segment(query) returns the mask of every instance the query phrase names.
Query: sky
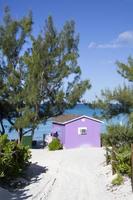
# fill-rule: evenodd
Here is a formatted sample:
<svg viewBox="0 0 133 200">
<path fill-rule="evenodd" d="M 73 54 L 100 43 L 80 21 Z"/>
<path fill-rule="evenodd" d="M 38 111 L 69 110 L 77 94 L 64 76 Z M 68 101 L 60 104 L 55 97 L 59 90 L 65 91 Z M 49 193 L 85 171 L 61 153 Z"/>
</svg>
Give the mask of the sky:
<svg viewBox="0 0 133 200">
<path fill-rule="evenodd" d="M 83 96 L 88 101 L 94 100 L 95 96 L 99 96 L 101 90 L 106 88 L 113 89 L 119 85 L 123 85 L 126 81 L 117 73 L 117 68 L 116 61 L 121 61 L 126 63 L 129 56 L 132 56 L 133 50 L 133 0 L 0 0 L 0 22 L 2 19 L 4 6 L 8 5 L 9 6 L 14 17 L 19 18 L 27 14 L 29 10 L 32 10 L 34 23 L 33 28 L 33 32 L 35 36 L 42 30 L 45 21 L 48 16 L 52 14 L 55 24 L 59 30 L 63 26 L 66 21 L 70 20 L 74 20 L 76 24 L 76 33 L 80 33 L 79 52 L 80 57 L 78 61 L 82 71 L 82 79 L 89 79 L 93 87 Z"/>
</svg>

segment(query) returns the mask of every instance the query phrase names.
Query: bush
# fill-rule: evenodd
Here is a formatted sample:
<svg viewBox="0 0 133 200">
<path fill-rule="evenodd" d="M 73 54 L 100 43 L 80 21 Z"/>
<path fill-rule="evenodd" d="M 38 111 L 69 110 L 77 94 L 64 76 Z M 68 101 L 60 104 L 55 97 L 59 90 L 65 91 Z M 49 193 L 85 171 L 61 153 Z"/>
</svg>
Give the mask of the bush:
<svg viewBox="0 0 133 200">
<path fill-rule="evenodd" d="M 122 175 L 126 175 L 130 177 L 131 177 L 131 149 L 130 145 L 125 145 L 118 148 L 114 147 L 112 149 L 111 157 L 111 161 L 113 173 L 117 173 Z"/>
<path fill-rule="evenodd" d="M 29 166 L 29 160 L 31 156 L 31 154 L 28 148 L 16 143 L 17 142 L 12 142 L 8 140 L 8 136 L 7 135 L 4 135 L 0 136 L 0 180 L 1 182 L 5 182 L 13 179 L 16 178 L 22 174 L 24 169 L 25 169 L 28 164 Z"/>
<path fill-rule="evenodd" d="M 117 174 L 117 177 L 112 180 L 112 184 L 115 185 L 121 185 L 123 182 L 123 177 L 119 174 Z"/>
<path fill-rule="evenodd" d="M 123 146 L 119 148 L 118 149 L 116 153 L 117 170 L 117 171 L 123 175 L 128 175 L 130 178 L 131 174 L 131 150 L 130 146 L 127 145 Z"/>
<path fill-rule="evenodd" d="M 52 141 L 52 142 L 49 143 L 48 147 L 50 151 L 59 150 L 63 148 L 63 145 L 61 144 L 59 139 L 58 138 L 54 138 Z"/>
<path fill-rule="evenodd" d="M 133 141 L 133 132 L 132 128 L 127 126 L 128 125 L 121 125 L 118 124 L 114 125 L 109 125 L 107 128 L 107 135 L 106 133 L 103 137 L 102 135 L 104 141 L 104 145 L 105 144 L 108 146 L 113 146 L 113 145 L 117 147 L 123 146 L 123 145 L 127 144 L 131 144 Z"/>
<path fill-rule="evenodd" d="M 101 136 L 101 146 L 109 146 L 108 143 L 108 134 L 106 133 L 102 133 Z"/>
<path fill-rule="evenodd" d="M 107 127 L 107 134 L 102 135 L 102 139 L 106 147 L 106 149 L 108 149 L 107 147 L 112 146 L 111 161 L 113 173 L 117 172 L 118 173 L 122 175 L 128 175 L 130 178 L 131 174 L 131 146 L 130 146 L 133 141 L 133 129 L 131 126 L 127 125 L 121 125 L 117 124 L 115 125 L 111 125 Z M 109 161 L 110 158 L 106 152 L 106 163 L 109 163 L 110 159 Z"/>
<path fill-rule="evenodd" d="M 107 165 L 111 163 L 111 155 L 112 149 L 111 149 L 108 147 L 105 148 L 105 153 L 106 163 Z"/>
</svg>

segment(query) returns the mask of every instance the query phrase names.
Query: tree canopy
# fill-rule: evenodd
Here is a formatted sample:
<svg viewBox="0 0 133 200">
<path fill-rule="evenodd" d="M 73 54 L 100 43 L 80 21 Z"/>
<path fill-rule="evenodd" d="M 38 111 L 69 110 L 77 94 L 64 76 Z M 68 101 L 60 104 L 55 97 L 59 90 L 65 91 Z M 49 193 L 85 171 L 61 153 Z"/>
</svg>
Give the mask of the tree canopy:
<svg viewBox="0 0 133 200">
<path fill-rule="evenodd" d="M 81 80 L 81 70 L 77 60 L 78 60 L 79 54 L 78 50 L 79 36 L 75 34 L 75 25 L 74 21 L 67 21 L 60 31 L 56 29 L 51 15 L 45 22 L 44 30 L 35 37 L 32 32 L 33 19 L 31 13 L 21 19 L 12 19 L 9 8 L 6 7 L 3 22 L 0 26 L 0 114 L 1 134 L 5 133 L 3 120 L 8 120 L 11 125 L 11 129 L 15 129 L 19 134 L 19 138 L 21 139 L 23 135 L 32 130 L 32 131 L 37 127 L 39 123 L 51 117 L 62 113 L 67 108 L 74 106 L 80 99 L 86 90 L 91 87 L 89 80 Z"/>
<path fill-rule="evenodd" d="M 124 84 L 123 86 L 119 86 L 117 87 L 113 90 L 106 89 L 101 91 L 101 97 L 96 97 L 96 100 L 92 102 L 92 107 L 96 107 L 101 109 L 101 113 L 103 118 L 107 119 L 111 119 L 111 118 L 120 114 L 125 114 L 129 115 L 132 113 L 133 109 L 133 84 L 132 86 L 133 78 L 133 59 L 130 57 L 129 56 L 127 64 L 121 62 L 117 62 L 117 70 L 120 75 L 126 79 L 129 84 Z"/>
</svg>

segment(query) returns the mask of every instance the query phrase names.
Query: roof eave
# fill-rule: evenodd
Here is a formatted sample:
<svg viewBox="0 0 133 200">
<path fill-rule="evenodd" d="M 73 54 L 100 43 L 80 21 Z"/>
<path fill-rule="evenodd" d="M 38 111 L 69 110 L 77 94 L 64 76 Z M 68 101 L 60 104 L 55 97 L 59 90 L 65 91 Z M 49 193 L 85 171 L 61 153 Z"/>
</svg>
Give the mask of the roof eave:
<svg viewBox="0 0 133 200">
<path fill-rule="evenodd" d="M 83 117 L 97 122 L 100 123 L 104 123 L 104 122 L 98 119 L 95 119 L 95 118 L 84 115 L 81 116 L 76 118 L 65 122 L 59 122 L 53 121 L 54 124 L 66 125 L 67 124 L 79 119 L 83 118 Z"/>
</svg>

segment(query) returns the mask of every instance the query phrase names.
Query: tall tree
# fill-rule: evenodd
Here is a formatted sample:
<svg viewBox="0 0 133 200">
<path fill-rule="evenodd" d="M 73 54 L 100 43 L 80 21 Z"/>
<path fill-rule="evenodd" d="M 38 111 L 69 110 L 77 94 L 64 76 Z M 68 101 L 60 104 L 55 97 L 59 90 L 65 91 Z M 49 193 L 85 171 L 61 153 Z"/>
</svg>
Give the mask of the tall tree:
<svg viewBox="0 0 133 200">
<path fill-rule="evenodd" d="M 75 35 L 75 27 L 73 21 L 67 22 L 59 33 L 56 29 L 51 16 L 46 21 L 44 31 L 35 38 L 31 35 L 32 19 L 31 15 L 20 20 L 14 20 L 11 18 L 9 10 L 6 10 L 4 20 L 4 25 L 0 25 L 0 50 L 1 54 L 0 71 L 0 80 L 1 84 L 0 93 L 0 106 L 3 110 L 0 116 L 0 121 L 3 122 L 3 119 L 7 119 L 13 127 L 18 131 L 20 140 L 21 140 L 22 136 L 28 132 L 35 129 L 39 123 L 51 117 L 59 114 L 63 112 L 65 108 L 74 106 L 80 99 L 86 90 L 90 88 L 90 84 L 88 80 L 80 81 L 81 71 L 78 65 L 77 60 L 79 56 L 78 51 L 78 47 L 79 37 Z M 31 40 L 31 46 L 25 46 L 26 39 L 30 36 Z M 1 126 L 3 131 L 3 126 Z"/>
<path fill-rule="evenodd" d="M 65 109 L 74 106 L 80 99 L 86 90 L 90 88 L 90 84 L 88 80 L 81 81 L 80 78 L 81 74 L 81 70 L 77 62 L 79 56 L 78 52 L 78 48 L 79 36 L 75 36 L 75 25 L 73 21 L 67 22 L 66 23 L 63 28 L 60 32 L 57 31 L 54 25 L 52 17 L 50 15 L 45 23 L 44 31 L 36 38 L 32 37 L 32 48 L 25 53 L 24 60 L 28 68 L 28 72 L 26 80 L 26 85 L 24 93 L 26 94 L 26 100 L 29 106 L 29 107 L 33 108 L 34 117 L 32 119 L 30 123 L 32 123 L 36 126 L 40 121 L 45 120 L 53 116 L 63 113 Z"/>
<path fill-rule="evenodd" d="M 133 78 L 133 59 L 130 57 L 129 56 L 127 64 L 121 62 L 117 62 L 118 69 L 117 70 L 119 74 L 127 80 L 129 84 L 123 86 L 119 86 L 117 87 L 112 91 L 108 89 L 102 90 L 101 93 L 101 97 L 96 97 L 96 101 L 93 102 L 92 105 L 94 107 L 100 108 L 101 110 L 102 117 L 106 119 L 109 119 L 120 114 L 126 114 L 130 116 L 133 110 L 133 84 L 132 86 Z"/>
<path fill-rule="evenodd" d="M 5 9 L 4 19 L 3 17 L 3 22 L 0 26 L 0 121 L 2 129 L 1 130 L 1 134 L 5 133 L 3 122 L 4 119 L 8 120 L 12 127 L 16 129 L 19 132 L 21 132 L 21 128 L 18 128 L 15 123 L 17 118 L 22 114 L 19 110 L 20 107 L 24 107 L 24 104 L 22 96 L 22 92 L 24 88 L 23 83 L 24 85 L 26 70 L 25 65 L 22 58 L 26 42 L 27 41 L 31 31 L 32 25 L 32 17 L 31 13 L 27 16 L 19 20 L 13 19 L 10 14 L 10 10 L 7 6 Z"/>
</svg>

